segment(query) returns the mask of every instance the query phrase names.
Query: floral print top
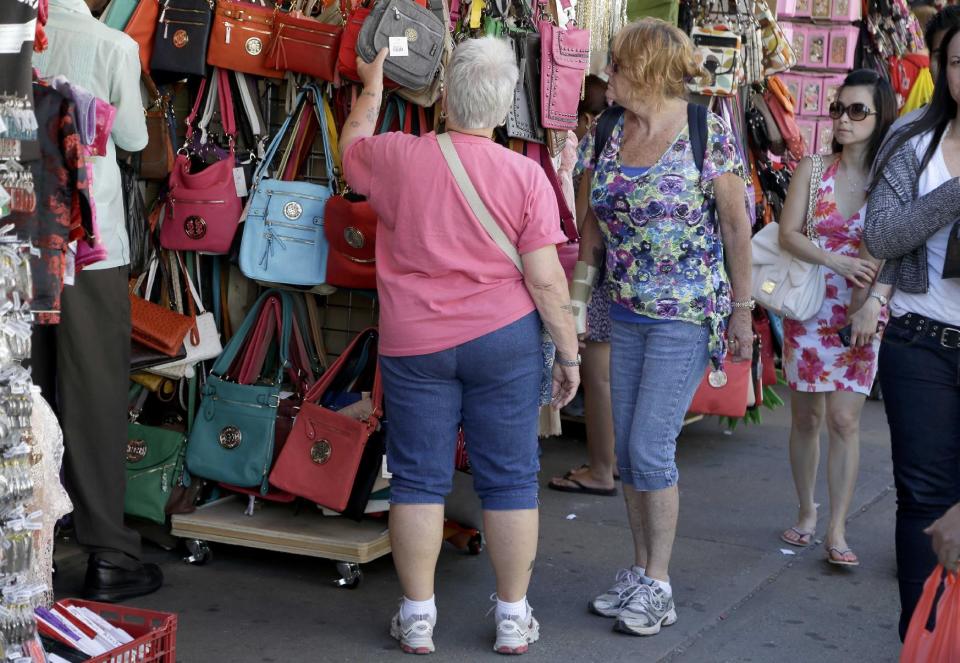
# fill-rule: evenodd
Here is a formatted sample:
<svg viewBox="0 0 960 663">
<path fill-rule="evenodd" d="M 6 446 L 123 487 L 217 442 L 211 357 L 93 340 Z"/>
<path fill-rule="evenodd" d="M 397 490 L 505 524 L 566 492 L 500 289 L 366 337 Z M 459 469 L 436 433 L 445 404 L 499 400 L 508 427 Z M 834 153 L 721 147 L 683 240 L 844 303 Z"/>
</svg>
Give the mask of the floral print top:
<svg viewBox="0 0 960 663">
<path fill-rule="evenodd" d="M 731 309 L 730 287 L 725 269 L 718 220 L 710 214 L 714 180 L 728 172 L 744 178 L 744 166 L 733 132 L 722 118 L 710 112 L 708 116 L 707 154 L 700 174 L 694 159 L 688 127 L 684 126 L 672 144 L 649 170 L 636 177 L 625 175 L 621 167 L 620 150 L 623 133 L 623 118 L 616 126 L 604 151 L 594 163 L 594 132 L 589 132 L 580 143 L 578 167 L 594 170 L 591 203 L 606 244 L 606 287 L 610 293 L 612 301 L 635 313 L 661 320 L 674 320 L 711 325 L 710 354 L 715 369 L 721 369 L 726 351 L 725 328 Z"/>
</svg>

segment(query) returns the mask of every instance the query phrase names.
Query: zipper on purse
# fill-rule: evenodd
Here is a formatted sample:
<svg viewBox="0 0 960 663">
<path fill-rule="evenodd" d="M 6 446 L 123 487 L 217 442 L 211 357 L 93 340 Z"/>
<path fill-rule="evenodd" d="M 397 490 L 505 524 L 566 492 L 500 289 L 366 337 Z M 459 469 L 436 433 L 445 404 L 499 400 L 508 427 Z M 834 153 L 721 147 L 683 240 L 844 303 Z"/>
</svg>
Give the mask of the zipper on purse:
<svg viewBox="0 0 960 663">
<path fill-rule="evenodd" d="M 187 204 L 225 204 L 226 200 L 198 200 L 178 199 L 171 196 L 170 202 L 174 204 L 181 202 Z"/>
<path fill-rule="evenodd" d="M 168 29 L 171 24 L 176 25 L 184 25 L 199 26 L 201 27 L 205 25 L 203 22 L 190 21 L 174 20 L 176 21 L 164 20 L 164 28 L 163 39 L 168 39 Z"/>
<path fill-rule="evenodd" d="M 283 235 L 273 234 L 280 242 L 282 247 L 283 241 L 291 241 L 297 243 L 308 245 L 315 245 L 317 241 L 311 240 L 303 239 L 295 237 Z"/>
<path fill-rule="evenodd" d="M 332 50 L 333 46 L 329 45 L 319 44 L 310 41 L 287 36 L 282 34 L 277 35 L 279 39 L 287 41 L 292 41 L 306 44 L 312 46 L 325 49 Z M 318 31 L 316 32 L 320 34 L 324 34 Z"/>
<path fill-rule="evenodd" d="M 224 403 L 246 407 L 258 409 L 262 409 L 269 406 L 265 405 L 246 402 L 237 401 L 229 399 L 224 398 L 216 395 L 211 395 L 210 398 L 215 401 L 220 401 Z"/>
<path fill-rule="evenodd" d="M 229 45 L 231 42 L 231 33 L 233 26 L 233 24 L 227 21 L 224 21 L 225 35 L 225 43 Z"/>
<path fill-rule="evenodd" d="M 269 220 L 264 221 L 266 225 L 270 226 L 274 226 L 303 231 L 311 232 L 313 231 L 313 227 L 294 224 L 285 222 Z"/>
<path fill-rule="evenodd" d="M 320 202 L 324 202 L 328 199 L 317 196 L 312 196 L 308 194 L 304 194 L 297 192 L 296 195 L 297 198 L 303 198 Z M 282 192 L 270 189 L 266 189 L 266 193 L 270 196 L 277 194 L 281 194 L 285 192 Z"/>
</svg>

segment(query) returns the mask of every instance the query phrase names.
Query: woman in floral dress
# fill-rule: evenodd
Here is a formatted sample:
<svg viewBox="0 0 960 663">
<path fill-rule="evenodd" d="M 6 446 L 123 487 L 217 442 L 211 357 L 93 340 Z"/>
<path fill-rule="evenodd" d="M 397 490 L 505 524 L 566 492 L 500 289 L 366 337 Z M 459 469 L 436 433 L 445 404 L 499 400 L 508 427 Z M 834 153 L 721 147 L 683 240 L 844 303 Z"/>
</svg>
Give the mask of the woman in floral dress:
<svg viewBox="0 0 960 663">
<path fill-rule="evenodd" d="M 814 490 L 819 459 L 819 434 L 825 419 L 830 443 L 827 467 L 831 518 L 824 541 L 829 563 L 854 567 L 860 562 L 845 540 L 845 524 L 853 494 L 859 463 L 859 432 L 861 411 L 875 379 L 880 338 L 878 329 L 887 316 L 885 306 L 889 292 L 873 287 L 877 268 L 861 245 L 866 206 L 865 183 L 884 136 L 895 116 L 896 106 L 891 86 L 873 71 L 860 70 L 850 73 L 829 111 L 834 122 L 834 154 L 822 160 L 823 169 L 814 215 L 816 241 L 809 239 L 805 231 L 806 217 L 814 157 L 804 158 L 795 172 L 780 223 L 780 246 L 800 259 L 823 266 L 827 287 L 821 311 L 807 321 L 784 320 L 784 364 L 787 381 L 793 391 L 791 402 L 790 460 L 800 504 L 797 523 L 780 536 L 789 544 L 807 547 L 813 539 L 817 518 Z M 852 323 L 854 332 L 849 341 L 842 340 L 839 331 Z"/>
</svg>

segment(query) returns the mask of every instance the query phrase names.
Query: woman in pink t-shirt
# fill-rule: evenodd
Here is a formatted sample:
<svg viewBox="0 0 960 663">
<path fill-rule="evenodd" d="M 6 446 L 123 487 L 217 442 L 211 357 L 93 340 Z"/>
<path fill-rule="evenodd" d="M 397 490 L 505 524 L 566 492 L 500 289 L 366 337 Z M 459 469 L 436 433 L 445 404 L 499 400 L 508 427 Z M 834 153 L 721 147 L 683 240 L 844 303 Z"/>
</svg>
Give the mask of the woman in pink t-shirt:
<svg viewBox="0 0 960 663">
<path fill-rule="evenodd" d="M 543 363 L 540 334 L 542 320 L 557 346 L 553 377 L 553 406 L 559 408 L 570 400 L 579 386 L 579 353 L 565 277 L 555 247 L 564 241 L 556 198 L 539 163 L 492 142 L 493 129 L 502 123 L 511 105 L 518 74 L 512 49 L 503 40 L 467 40 L 458 46 L 446 70 L 445 111 L 449 138 L 483 205 L 522 260 L 523 273 L 484 229 L 447 163 L 435 133 L 419 137 L 396 133 L 373 136 L 382 98 L 385 48 L 373 63 L 357 62 L 364 88 L 345 125 L 341 140 L 345 177 L 353 190 L 367 197 L 379 217 L 376 257 L 380 316 L 380 356 L 387 415 L 388 464 L 392 473 L 390 528 L 393 555 L 405 596 L 390 631 L 408 653 L 433 652 L 435 567 L 442 540 L 445 496 L 451 491 L 457 431 L 463 424 L 475 485 L 483 505 L 485 534 L 497 578 L 496 651 L 522 654 L 539 636 L 539 628 L 525 599 L 538 541 L 538 404 Z"/>
</svg>

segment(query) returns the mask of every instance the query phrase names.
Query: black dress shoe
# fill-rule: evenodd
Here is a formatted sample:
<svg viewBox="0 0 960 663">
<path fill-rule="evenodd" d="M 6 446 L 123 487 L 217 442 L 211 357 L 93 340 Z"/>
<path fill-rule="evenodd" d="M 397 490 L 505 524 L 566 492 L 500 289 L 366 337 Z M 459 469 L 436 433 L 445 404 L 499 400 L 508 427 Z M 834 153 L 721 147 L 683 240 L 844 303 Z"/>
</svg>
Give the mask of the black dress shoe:
<svg viewBox="0 0 960 663">
<path fill-rule="evenodd" d="M 151 563 L 141 563 L 137 569 L 128 569 L 92 556 L 88 565 L 83 591 L 84 598 L 91 600 L 112 603 L 122 601 L 153 593 L 163 585 L 163 576 L 159 566 Z"/>
</svg>

